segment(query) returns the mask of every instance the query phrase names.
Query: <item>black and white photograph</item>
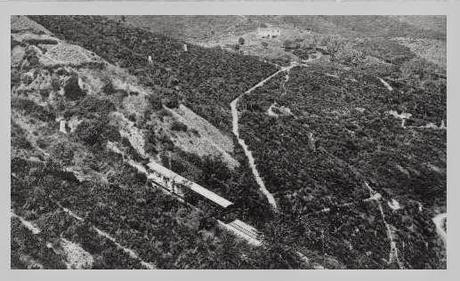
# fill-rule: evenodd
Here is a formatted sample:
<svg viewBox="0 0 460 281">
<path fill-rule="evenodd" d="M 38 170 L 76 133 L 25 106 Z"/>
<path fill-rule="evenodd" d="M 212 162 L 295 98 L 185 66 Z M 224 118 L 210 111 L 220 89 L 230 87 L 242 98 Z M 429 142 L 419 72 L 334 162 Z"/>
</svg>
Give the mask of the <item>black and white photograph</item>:
<svg viewBox="0 0 460 281">
<path fill-rule="evenodd" d="M 443 15 L 173 15 L 18 15 L 10 15 L 10 210 L 10 269 L 131 269 L 148 270 L 171 269 L 290 269 L 296 270 L 365 269 L 447 269 L 447 126 L 447 17 Z"/>
</svg>

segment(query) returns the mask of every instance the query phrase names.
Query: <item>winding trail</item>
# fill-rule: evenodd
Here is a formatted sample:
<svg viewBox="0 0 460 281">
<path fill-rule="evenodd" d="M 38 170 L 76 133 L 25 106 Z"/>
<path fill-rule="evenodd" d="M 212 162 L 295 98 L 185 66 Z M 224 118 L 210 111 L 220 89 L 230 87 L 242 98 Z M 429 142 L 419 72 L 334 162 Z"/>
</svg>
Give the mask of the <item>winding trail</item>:
<svg viewBox="0 0 460 281">
<path fill-rule="evenodd" d="M 291 63 L 291 65 L 282 68 L 260 82 L 239 96 L 234 100 L 230 104 L 232 116 L 232 132 L 236 137 L 240 145 L 243 149 L 246 156 L 249 162 L 250 167 L 254 177 L 256 181 L 259 186 L 260 191 L 265 195 L 273 209 L 277 211 L 277 206 L 276 201 L 271 193 L 267 189 L 256 167 L 255 160 L 248 146 L 242 138 L 240 138 L 239 131 L 239 121 L 238 110 L 237 108 L 239 99 L 245 95 L 250 93 L 256 89 L 262 86 L 271 79 L 276 76 L 280 73 L 289 70 L 298 65 L 297 63 Z"/>
<path fill-rule="evenodd" d="M 381 203 L 380 200 L 382 199 L 381 195 L 377 192 L 369 185 L 367 181 L 366 180 L 364 184 L 369 191 L 371 197 L 374 197 L 374 200 L 377 204 L 384 224 L 386 228 L 387 236 L 390 241 L 390 250 L 389 257 L 387 262 L 390 264 L 396 262 L 400 269 L 404 269 L 404 264 L 400 261 L 399 257 L 399 253 L 395 239 L 394 230 L 395 228 L 386 221 L 386 217 Z"/>
<path fill-rule="evenodd" d="M 295 61 L 291 62 L 289 66 L 280 67 L 280 69 L 271 75 L 264 79 L 232 101 L 230 104 L 232 116 L 232 132 L 236 137 L 241 147 L 242 147 L 247 158 L 253 175 L 256 181 L 259 186 L 260 191 L 265 195 L 269 203 L 274 210 L 278 210 L 275 198 L 267 189 L 257 169 L 253 155 L 245 141 L 240 137 L 239 132 L 239 119 L 237 106 L 240 98 L 247 94 L 249 94 L 256 89 L 262 86 L 267 82 L 277 75 L 282 72 L 287 72 L 284 80 L 282 86 L 284 90 L 283 95 L 287 93 L 285 86 L 289 79 L 289 73 L 291 69 L 297 66 L 308 67 L 307 63 L 321 58 L 322 55 L 319 52 L 316 57 L 308 60 L 301 63 Z"/>
</svg>

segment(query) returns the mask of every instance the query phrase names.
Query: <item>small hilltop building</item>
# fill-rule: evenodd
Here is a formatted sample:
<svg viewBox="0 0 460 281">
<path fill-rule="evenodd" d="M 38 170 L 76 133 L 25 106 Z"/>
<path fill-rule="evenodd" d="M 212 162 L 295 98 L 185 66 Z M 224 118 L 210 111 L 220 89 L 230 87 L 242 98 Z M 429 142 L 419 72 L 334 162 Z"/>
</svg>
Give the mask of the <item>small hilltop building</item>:
<svg viewBox="0 0 460 281">
<path fill-rule="evenodd" d="M 257 31 L 258 36 L 262 38 L 268 38 L 266 39 L 275 38 L 281 35 L 281 32 L 279 28 L 271 27 L 259 27 Z"/>
</svg>

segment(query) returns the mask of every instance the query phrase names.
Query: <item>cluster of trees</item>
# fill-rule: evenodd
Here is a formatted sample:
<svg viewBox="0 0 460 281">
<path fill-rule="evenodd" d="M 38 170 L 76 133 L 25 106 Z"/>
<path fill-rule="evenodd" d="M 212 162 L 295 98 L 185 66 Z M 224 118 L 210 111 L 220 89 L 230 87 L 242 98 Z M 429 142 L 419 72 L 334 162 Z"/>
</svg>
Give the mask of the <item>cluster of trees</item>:
<svg viewBox="0 0 460 281">
<path fill-rule="evenodd" d="M 49 122 L 53 121 L 56 117 L 54 111 L 47 107 L 42 106 L 29 99 L 23 98 L 17 98 L 13 97 L 11 103 L 12 108 L 21 112 L 35 119 L 45 122 Z"/>
<path fill-rule="evenodd" d="M 408 61 L 401 65 L 400 72 L 401 70 L 401 78 L 408 82 L 412 86 L 424 88 L 435 87 L 437 86 L 442 89 L 443 88 L 445 89 L 446 78 L 445 71 L 438 66 L 422 58 L 415 58 Z M 440 92 L 433 89 L 431 92 Z"/>
<path fill-rule="evenodd" d="M 85 96 L 87 94 L 80 88 L 78 75 L 76 73 L 72 73 L 68 79 L 67 80 L 64 86 L 64 96 L 68 99 L 74 101 L 78 100 Z"/>
<path fill-rule="evenodd" d="M 52 31 L 57 37 L 82 46 L 112 63 L 119 65 L 126 68 L 138 77 L 141 82 L 147 86 L 159 85 L 167 88 L 171 87 L 185 97 L 185 103 L 202 116 L 207 117 L 213 124 L 222 127 L 229 127 L 228 103 L 240 94 L 276 70 L 275 66 L 259 61 L 256 57 L 243 56 L 216 48 L 207 49 L 196 46 L 190 45 L 187 52 L 183 52 L 183 43 L 165 36 L 148 32 L 144 30 L 123 25 L 105 18 L 96 16 L 35 16 L 31 18 Z M 221 83 L 214 83 L 214 77 L 222 77 Z M 174 86 L 170 82 L 171 77 L 175 77 L 176 81 Z M 147 59 L 148 55 L 154 59 L 150 65 Z"/>
<path fill-rule="evenodd" d="M 171 130 L 176 131 L 186 132 L 188 129 L 187 125 L 179 121 L 174 121 L 171 125 Z"/>
<path fill-rule="evenodd" d="M 329 54 L 332 62 L 336 62 L 348 66 L 355 67 L 359 66 L 364 63 L 365 59 L 365 55 L 362 51 L 355 47 L 352 41 L 344 38 L 337 35 L 329 35 L 316 40 L 324 49 L 325 53 Z"/>
<path fill-rule="evenodd" d="M 12 150 L 15 149 L 24 149 L 28 150 L 33 148 L 31 143 L 29 141 L 26 136 L 26 134 L 22 128 L 16 123 L 13 120 L 11 123 L 11 138 Z"/>
<path fill-rule="evenodd" d="M 66 119 L 75 117 L 81 120 L 72 136 L 75 136 L 76 139 L 91 147 L 98 148 L 103 147 L 106 143 L 107 140 L 114 141 L 119 141 L 121 137 L 116 127 L 110 124 L 108 115 L 112 112 L 117 110 L 115 104 L 108 98 L 102 96 L 88 95 L 81 99 L 70 103 L 63 103 L 61 108 L 55 109 L 63 112 L 63 115 Z"/>
<path fill-rule="evenodd" d="M 400 65 L 410 60 L 416 56 L 409 48 L 402 45 L 397 42 L 388 39 L 380 38 L 374 38 L 370 39 L 363 39 L 354 47 L 359 50 L 363 53 L 367 55 L 373 56 L 383 60 L 389 63 Z"/>
<path fill-rule="evenodd" d="M 67 118 L 73 117 L 73 116 L 84 119 L 102 119 L 106 120 L 108 118 L 108 114 L 116 110 L 115 104 L 108 98 L 101 96 L 92 95 L 88 95 L 73 106 L 71 107 L 65 108 L 64 117 Z"/>
</svg>

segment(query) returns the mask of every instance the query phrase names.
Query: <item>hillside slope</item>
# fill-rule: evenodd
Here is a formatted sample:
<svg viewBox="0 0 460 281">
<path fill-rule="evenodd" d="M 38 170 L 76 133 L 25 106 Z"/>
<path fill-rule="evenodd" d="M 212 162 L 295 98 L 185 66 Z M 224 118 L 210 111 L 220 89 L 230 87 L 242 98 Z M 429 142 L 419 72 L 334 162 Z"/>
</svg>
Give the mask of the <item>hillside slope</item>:
<svg viewBox="0 0 460 281">
<path fill-rule="evenodd" d="M 314 16 L 306 18 L 283 16 L 184 17 L 165 35 L 139 28 L 126 19 L 97 16 L 12 16 L 11 58 L 12 155 L 12 258 L 14 268 L 379 268 L 445 268 L 446 174 L 446 74 L 435 62 L 394 40 L 395 36 L 413 35 L 420 40 L 439 36 L 436 29 L 426 37 L 409 23 L 394 18 L 380 17 L 373 23 L 370 18 Z M 189 195 L 179 200 L 151 185 L 145 171 L 148 163 L 159 164 L 233 202 L 236 216 L 260 230 L 261 247 L 248 245 L 218 226 L 219 212 Z M 218 47 L 207 48 L 188 42 L 187 31 L 196 41 L 209 38 L 196 27 L 207 21 L 214 22 L 222 31 Z M 262 23 L 282 28 L 281 35 L 266 40 L 255 29 Z M 219 46 L 225 40 L 236 40 L 241 36 L 247 40 L 238 50 Z M 325 42 L 311 47 L 308 40 L 322 34 Z M 365 23 L 380 28 L 374 39 Z M 307 23 L 316 27 L 306 32 L 300 31 Z M 182 28 L 190 22 L 196 22 L 189 31 Z M 335 34 L 338 25 L 342 36 Z"/>
<path fill-rule="evenodd" d="M 12 17 L 12 59 L 11 104 L 12 108 L 11 157 L 12 247 L 12 268 L 19 268 L 248 268 L 265 268 L 278 261 L 266 258 L 264 248 L 254 248 L 219 227 L 211 211 L 184 205 L 170 195 L 148 185 L 145 176 L 129 164 L 129 159 L 138 162 L 157 161 L 211 188 L 225 190 L 247 199 L 259 197 L 245 169 L 235 158 L 233 141 L 218 129 L 183 105 L 175 104 L 170 95 L 176 90 L 158 85 L 146 86 L 127 71 L 110 63 L 95 53 L 56 37 L 48 30 L 27 17 Z M 241 207 L 241 213 L 247 217 L 255 217 L 248 212 L 257 212 L 256 208 Z"/>
</svg>

